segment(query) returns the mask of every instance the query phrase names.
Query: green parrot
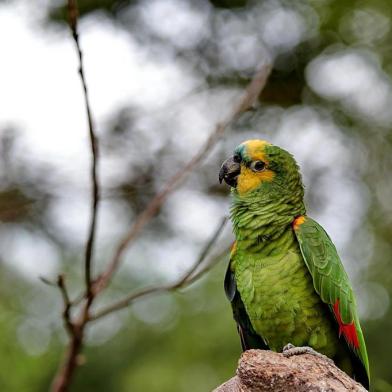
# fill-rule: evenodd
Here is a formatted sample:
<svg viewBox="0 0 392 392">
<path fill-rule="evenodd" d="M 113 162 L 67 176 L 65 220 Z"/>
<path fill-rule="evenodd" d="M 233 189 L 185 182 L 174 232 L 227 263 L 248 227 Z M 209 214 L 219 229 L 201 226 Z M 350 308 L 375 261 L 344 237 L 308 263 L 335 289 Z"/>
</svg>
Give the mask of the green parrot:
<svg viewBox="0 0 392 392">
<path fill-rule="evenodd" d="M 323 228 L 306 214 L 303 198 L 304 190 L 298 165 L 291 154 L 279 147 L 260 140 L 249 140 L 239 145 L 232 156 L 223 163 L 219 175 L 220 182 L 225 181 L 232 189 L 231 218 L 236 239 L 233 245 L 224 283 L 226 294 L 231 303 L 243 350 L 255 348 L 268 349 L 290 355 L 316 351 L 332 359 L 336 365 L 368 389 L 370 377 L 367 351 L 357 312 L 354 294 L 348 277 L 333 243 Z"/>
</svg>

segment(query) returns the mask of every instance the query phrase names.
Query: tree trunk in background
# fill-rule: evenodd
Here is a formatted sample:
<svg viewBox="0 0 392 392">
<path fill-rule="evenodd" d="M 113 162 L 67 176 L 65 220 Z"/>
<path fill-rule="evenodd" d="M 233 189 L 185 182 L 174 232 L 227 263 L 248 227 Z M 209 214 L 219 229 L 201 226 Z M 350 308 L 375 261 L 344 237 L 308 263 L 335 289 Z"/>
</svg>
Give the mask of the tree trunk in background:
<svg viewBox="0 0 392 392">
<path fill-rule="evenodd" d="M 315 392 L 354 391 L 363 392 L 367 391 L 358 383 L 330 362 L 323 358 L 307 354 L 294 356 L 287 358 L 281 354 L 270 351 L 256 350 L 250 350 L 243 353 L 240 359 L 237 371 L 237 375 L 215 389 L 214 392 L 284 392 L 291 392 L 295 391 L 304 392 Z"/>
</svg>

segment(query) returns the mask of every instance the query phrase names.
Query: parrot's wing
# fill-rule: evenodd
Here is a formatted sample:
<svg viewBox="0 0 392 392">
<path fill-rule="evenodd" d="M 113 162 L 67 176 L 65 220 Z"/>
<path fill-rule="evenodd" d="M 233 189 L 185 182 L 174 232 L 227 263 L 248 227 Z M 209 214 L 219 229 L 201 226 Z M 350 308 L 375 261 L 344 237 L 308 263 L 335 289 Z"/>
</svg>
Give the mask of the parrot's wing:
<svg viewBox="0 0 392 392">
<path fill-rule="evenodd" d="M 369 366 L 365 342 L 358 318 L 355 299 L 347 274 L 337 253 L 336 248 L 326 232 L 317 222 L 306 216 L 300 216 L 294 220 L 293 225 L 294 232 L 298 241 L 305 262 L 310 272 L 313 279 L 314 288 L 319 295 L 322 301 L 328 305 L 338 325 L 339 331 L 339 335 L 343 335 L 350 348 L 361 361 L 366 371 L 367 378 L 369 379 Z"/>
<path fill-rule="evenodd" d="M 232 258 L 235 251 L 235 246 L 233 246 L 231 254 L 231 259 L 227 269 L 224 281 L 224 288 L 227 297 L 231 303 L 233 311 L 233 316 L 237 324 L 237 328 L 241 341 L 243 351 L 250 349 L 260 349 L 269 350 L 269 347 L 265 343 L 261 336 L 258 335 L 254 330 L 252 326 L 239 292 L 237 289 L 234 273 L 232 270 Z"/>
</svg>

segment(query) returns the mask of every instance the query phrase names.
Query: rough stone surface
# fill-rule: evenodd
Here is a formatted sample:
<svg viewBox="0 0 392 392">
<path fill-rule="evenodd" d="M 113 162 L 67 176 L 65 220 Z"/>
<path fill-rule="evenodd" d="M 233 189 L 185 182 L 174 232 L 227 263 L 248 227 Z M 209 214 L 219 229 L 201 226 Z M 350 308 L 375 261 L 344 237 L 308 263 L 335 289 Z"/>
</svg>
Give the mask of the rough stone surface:
<svg viewBox="0 0 392 392">
<path fill-rule="evenodd" d="M 243 353 L 239 361 L 237 371 L 237 375 L 226 382 L 214 390 L 214 392 L 287 392 L 295 391 L 304 392 L 335 392 L 352 391 L 365 392 L 366 390 L 359 384 L 338 368 L 332 363 L 323 358 L 308 354 L 298 355 L 287 358 L 281 354 L 270 351 L 258 350 L 250 350 Z"/>
</svg>

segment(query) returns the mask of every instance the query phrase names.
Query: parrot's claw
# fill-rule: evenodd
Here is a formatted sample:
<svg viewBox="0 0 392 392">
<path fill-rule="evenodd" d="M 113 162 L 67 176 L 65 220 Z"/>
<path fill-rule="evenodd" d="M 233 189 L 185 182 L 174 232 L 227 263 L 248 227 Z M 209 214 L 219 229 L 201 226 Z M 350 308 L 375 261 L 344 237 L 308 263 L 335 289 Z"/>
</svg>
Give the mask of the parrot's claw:
<svg viewBox="0 0 392 392">
<path fill-rule="evenodd" d="M 322 358 L 332 364 L 334 364 L 333 360 L 326 356 L 316 351 L 312 348 L 308 346 L 297 347 L 290 343 L 288 343 L 283 349 L 282 354 L 287 358 L 295 355 L 310 354 Z"/>
</svg>

